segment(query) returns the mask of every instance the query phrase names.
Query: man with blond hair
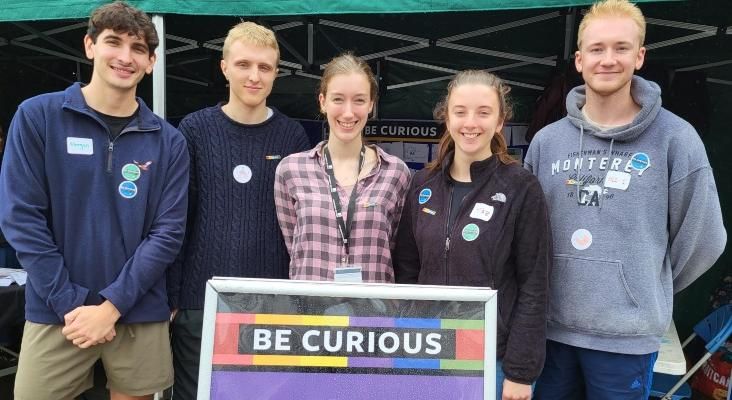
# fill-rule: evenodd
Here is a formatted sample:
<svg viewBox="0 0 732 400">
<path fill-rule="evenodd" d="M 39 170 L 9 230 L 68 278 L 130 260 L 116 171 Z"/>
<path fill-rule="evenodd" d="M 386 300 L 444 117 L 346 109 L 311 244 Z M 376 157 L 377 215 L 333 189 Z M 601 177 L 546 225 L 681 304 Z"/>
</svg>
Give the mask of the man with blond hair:
<svg viewBox="0 0 732 400">
<path fill-rule="evenodd" d="M 221 69 L 229 85 L 229 101 L 194 112 L 183 119 L 179 128 L 187 139 L 191 160 L 189 199 L 189 223 L 183 248 L 177 260 L 169 270 L 170 307 L 173 312 L 172 344 L 175 374 L 174 399 L 196 399 L 205 287 L 206 281 L 214 276 L 265 278 L 289 278 L 289 257 L 276 220 L 273 191 L 275 170 L 280 160 L 290 154 L 306 150 L 310 146 L 303 127 L 266 103 L 278 71 L 279 49 L 274 33 L 269 29 L 251 22 L 244 22 L 232 27 L 224 41 Z"/>
<path fill-rule="evenodd" d="M 639 8 L 626 0 L 608 0 L 595 3 L 580 23 L 575 65 L 586 83 L 567 94 L 567 117 L 542 129 L 531 142 L 525 166 L 538 176 L 546 195 L 552 223 L 555 259 L 550 278 L 550 297 L 548 310 L 547 355 L 544 369 L 536 385 L 536 399 L 647 400 L 660 342 L 672 319 L 673 294 L 685 288 L 713 265 L 724 249 L 727 240 L 714 178 L 702 141 L 691 125 L 662 107 L 659 85 L 634 75 L 644 62 L 645 20 Z"/>
</svg>

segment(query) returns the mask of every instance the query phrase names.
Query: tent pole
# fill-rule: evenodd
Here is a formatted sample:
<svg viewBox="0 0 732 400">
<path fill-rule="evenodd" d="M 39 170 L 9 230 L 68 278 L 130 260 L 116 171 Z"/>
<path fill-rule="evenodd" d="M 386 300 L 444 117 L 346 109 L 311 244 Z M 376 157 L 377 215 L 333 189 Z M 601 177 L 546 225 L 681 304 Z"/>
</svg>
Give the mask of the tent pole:
<svg viewBox="0 0 732 400">
<path fill-rule="evenodd" d="M 563 59 L 565 62 L 569 62 L 571 57 L 573 45 L 574 33 L 576 17 L 576 11 L 574 8 L 570 8 L 565 18 L 565 32 L 564 51 L 564 55 Z"/>
<path fill-rule="evenodd" d="M 153 112 L 165 120 L 166 116 L 166 58 L 165 31 L 164 16 L 156 14 L 151 17 L 157 31 L 160 42 L 156 50 L 156 61 L 153 73 Z"/>
</svg>

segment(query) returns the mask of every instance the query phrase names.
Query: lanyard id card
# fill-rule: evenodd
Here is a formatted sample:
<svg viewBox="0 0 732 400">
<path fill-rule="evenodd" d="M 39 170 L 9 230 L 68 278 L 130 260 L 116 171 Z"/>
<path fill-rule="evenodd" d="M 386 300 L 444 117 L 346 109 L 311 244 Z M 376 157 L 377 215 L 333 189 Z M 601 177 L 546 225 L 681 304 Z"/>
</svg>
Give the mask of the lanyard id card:
<svg viewBox="0 0 732 400">
<path fill-rule="evenodd" d="M 362 267 L 357 265 L 346 265 L 344 266 L 336 267 L 334 274 L 334 282 L 352 282 L 359 283 L 363 282 L 362 271 Z"/>
</svg>

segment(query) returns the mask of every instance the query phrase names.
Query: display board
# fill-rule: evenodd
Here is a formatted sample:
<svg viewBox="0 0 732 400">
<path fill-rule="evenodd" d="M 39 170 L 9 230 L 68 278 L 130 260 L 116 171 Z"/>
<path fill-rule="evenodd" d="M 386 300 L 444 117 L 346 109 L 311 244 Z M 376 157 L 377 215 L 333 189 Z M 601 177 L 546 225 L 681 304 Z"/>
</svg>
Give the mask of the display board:
<svg viewBox="0 0 732 400">
<path fill-rule="evenodd" d="M 497 297 L 495 291 L 485 288 L 322 282 L 229 278 L 214 278 L 207 283 L 198 399 L 230 399 L 253 398 L 262 400 L 307 399 L 391 400 L 414 399 L 495 399 L 495 390 Z"/>
</svg>

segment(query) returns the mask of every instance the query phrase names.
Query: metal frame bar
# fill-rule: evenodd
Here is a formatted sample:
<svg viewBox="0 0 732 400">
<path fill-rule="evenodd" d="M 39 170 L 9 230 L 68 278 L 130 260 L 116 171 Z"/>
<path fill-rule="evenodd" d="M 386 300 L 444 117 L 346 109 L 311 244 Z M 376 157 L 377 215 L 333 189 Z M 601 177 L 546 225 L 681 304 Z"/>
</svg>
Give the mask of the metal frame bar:
<svg viewBox="0 0 732 400">
<path fill-rule="evenodd" d="M 46 35 L 51 35 L 68 31 L 81 28 L 86 28 L 88 24 L 87 22 L 79 22 L 73 24 L 57 28 L 46 30 L 40 32 Z M 38 37 L 35 33 L 15 38 L 14 40 L 21 41 L 26 41 L 34 39 Z"/>
<path fill-rule="evenodd" d="M 418 43 L 411 45 L 389 50 L 379 52 L 361 56 L 361 58 L 367 61 L 370 60 L 387 56 L 391 55 L 400 54 L 424 48 L 429 47 L 429 43 Z"/>
<path fill-rule="evenodd" d="M 728 60 L 721 61 L 709 63 L 686 67 L 676 69 L 677 72 L 693 71 L 696 70 L 709 68 L 726 65 L 732 64 L 732 59 Z"/>
<path fill-rule="evenodd" d="M 387 86 L 387 90 L 393 90 L 413 86 L 447 80 L 452 79 L 453 75 L 440 77 L 427 79 L 416 81 L 403 83 L 392 85 Z M 514 68 L 515 68 L 532 64 L 528 62 L 517 62 L 519 63 L 506 64 L 506 65 L 489 68 L 483 70 L 488 72 L 492 72 Z M 557 56 L 546 57 L 547 60 L 555 60 Z"/>
<path fill-rule="evenodd" d="M 470 38 L 508 29 L 521 26 L 528 25 L 534 23 L 559 17 L 561 14 L 557 11 L 523 19 L 510 22 L 503 24 L 468 32 L 461 34 L 446 37 L 439 39 L 439 41 L 446 42 L 452 42 L 468 38 Z"/>
<path fill-rule="evenodd" d="M 368 28 L 350 24 L 348 24 L 330 20 L 321 19 L 318 24 L 337 28 L 384 37 L 419 43 L 429 43 L 429 39 L 425 38 L 395 33 L 378 29 Z"/>
<path fill-rule="evenodd" d="M 521 55 L 485 49 L 469 46 L 456 44 L 448 42 L 443 42 L 438 40 L 435 46 L 456 50 L 502 58 L 550 66 L 556 66 L 556 61 L 549 60 L 542 58 Z"/>
<path fill-rule="evenodd" d="M 9 41 L 11 45 L 21 47 L 39 52 L 45 54 L 52 55 L 64 59 L 68 60 L 82 63 L 88 65 L 92 65 L 91 61 L 86 59 L 52 50 L 30 44 L 24 42 L 13 39 Z"/>
<path fill-rule="evenodd" d="M 51 37 L 36 29 L 26 23 L 22 22 L 15 22 L 12 24 L 18 27 L 25 31 L 30 33 L 43 40 L 63 50 L 72 55 L 82 58 L 86 56 L 81 52 L 56 39 Z"/>
<path fill-rule="evenodd" d="M 156 62 L 153 71 L 153 112 L 165 120 L 166 117 L 166 106 L 167 102 L 166 83 L 166 40 L 161 40 L 155 52 L 156 56 Z M 156 14 L 152 16 L 152 21 L 156 29 L 159 36 L 166 38 L 165 29 L 165 16 Z"/>
<path fill-rule="evenodd" d="M 171 40 L 187 44 L 185 45 L 172 48 L 166 50 L 166 55 L 174 54 L 185 51 L 193 50 L 199 48 L 198 42 L 195 40 L 175 35 L 169 34 L 165 34 L 164 36 L 166 40 Z"/>
<path fill-rule="evenodd" d="M 707 78 L 707 82 L 712 83 L 725 85 L 732 86 L 732 81 L 730 80 L 725 80 L 713 78 Z"/>
<path fill-rule="evenodd" d="M 714 32 L 702 31 L 704 32 L 698 32 L 694 34 L 688 35 L 667 40 L 650 44 L 645 45 L 645 48 L 648 50 L 660 48 L 692 41 L 709 37 L 716 35 L 716 31 Z"/>
</svg>

